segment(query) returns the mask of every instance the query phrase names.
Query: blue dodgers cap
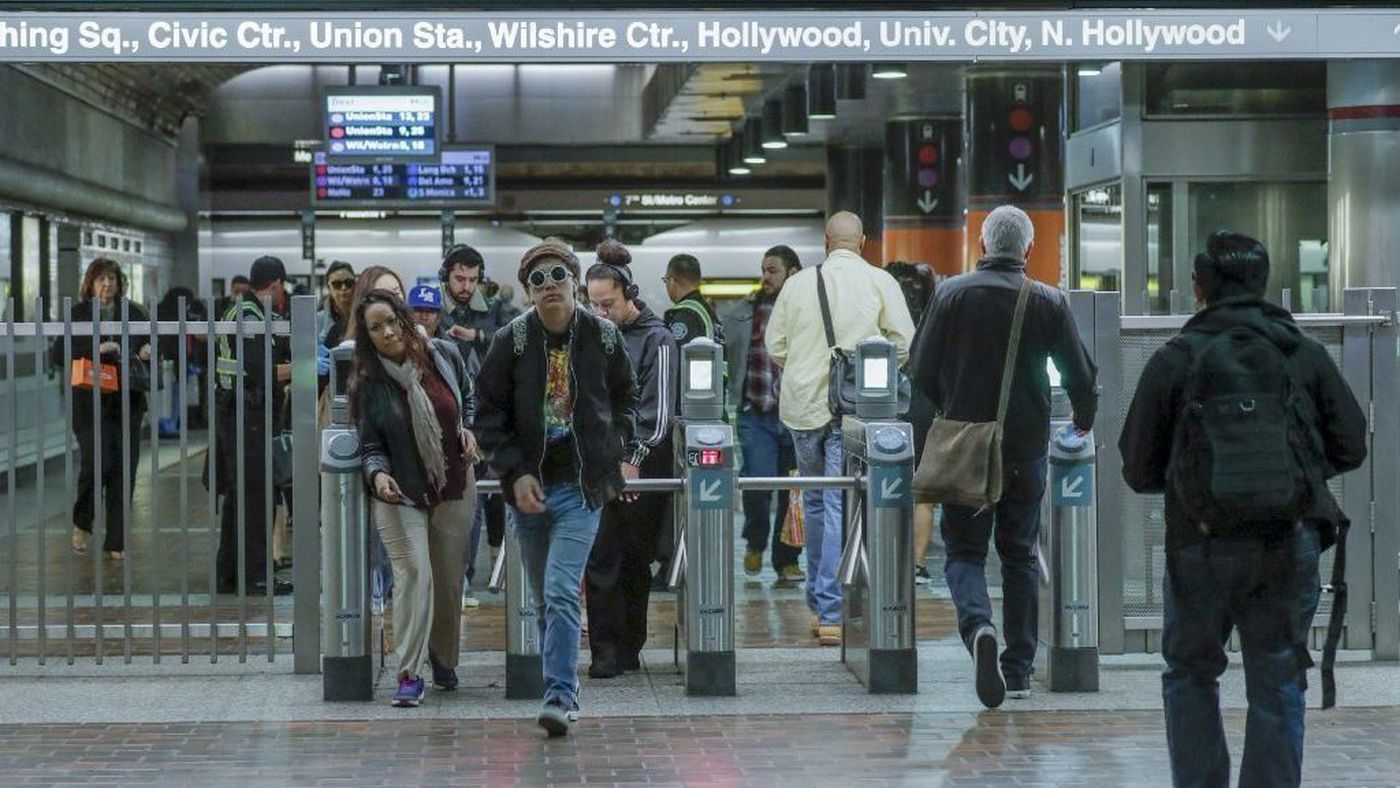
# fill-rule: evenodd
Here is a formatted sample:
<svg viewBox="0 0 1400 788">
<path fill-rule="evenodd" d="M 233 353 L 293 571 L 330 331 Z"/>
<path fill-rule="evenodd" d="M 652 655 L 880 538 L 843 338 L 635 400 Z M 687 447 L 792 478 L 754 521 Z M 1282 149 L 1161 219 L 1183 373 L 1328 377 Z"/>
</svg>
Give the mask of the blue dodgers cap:
<svg viewBox="0 0 1400 788">
<path fill-rule="evenodd" d="M 407 306 L 411 309 L 441 309 L 443 305 L 441 292 L 439 286 L 425 285 L 420 285 L 412 288 L 408 293 Z"/>
</svg>

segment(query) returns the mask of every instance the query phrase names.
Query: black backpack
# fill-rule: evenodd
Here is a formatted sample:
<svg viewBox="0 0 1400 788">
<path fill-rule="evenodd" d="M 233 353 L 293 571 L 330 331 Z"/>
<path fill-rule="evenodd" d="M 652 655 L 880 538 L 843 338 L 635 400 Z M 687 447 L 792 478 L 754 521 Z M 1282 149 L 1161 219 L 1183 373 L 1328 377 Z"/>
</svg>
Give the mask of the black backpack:
<svg viewBox="0 0 1400 788">
<path fill-rule="evenodd" d="M 1191 332 L 1181 337 L 1193 356 L 1166 474 L 1168 483 L 1187 514 L 1208 534 L 1223 536 L 1271 536 L 1307 515 L 1312 502 L 1319 441 L 1300 387 L 1296 384 L 1290 357 L 1260 328 L 1238 325 L 1217 334 Z"/>
</svg>

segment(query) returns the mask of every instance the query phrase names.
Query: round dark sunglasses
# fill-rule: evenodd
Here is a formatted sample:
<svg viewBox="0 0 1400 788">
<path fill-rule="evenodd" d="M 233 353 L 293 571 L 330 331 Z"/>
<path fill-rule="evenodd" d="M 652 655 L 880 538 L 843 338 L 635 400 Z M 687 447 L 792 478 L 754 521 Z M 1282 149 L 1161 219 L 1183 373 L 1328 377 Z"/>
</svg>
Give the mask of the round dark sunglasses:
<svg viewBox="0 0 1400 788">
<path fill-rule="evenodd" d="M 545 287 L 547 282 L 560 283 L 564 281 L 570 275 L 568 269 L 562 265 L 556 265 L 547 272 L 543 270 L 539 269 L 533 271 L 529 274 L 528 279 L 530 286 L 537 289 Z"/>
</svg>

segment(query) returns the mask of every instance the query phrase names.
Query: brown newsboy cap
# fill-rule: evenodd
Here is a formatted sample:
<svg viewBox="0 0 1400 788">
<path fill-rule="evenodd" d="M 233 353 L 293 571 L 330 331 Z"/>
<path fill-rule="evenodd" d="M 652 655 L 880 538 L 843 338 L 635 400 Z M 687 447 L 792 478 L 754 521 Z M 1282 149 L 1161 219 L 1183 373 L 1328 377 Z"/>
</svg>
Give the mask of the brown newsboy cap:
<svg viewBox="0 0 1400 788">
<path fill-rule="evenodd" d="M 526 251 L 521 259 L 518 277 L 520 284 L 528 289 L 527 281 L 530 270 L 540 261 L 547 258 L 557 258 L 569 269 L 576 281 L 581 279 L 581 267 L 578 259 L 570 247 L 564 241 L 554 238 L 546 238 L 545 240 Z"/>
</svg>

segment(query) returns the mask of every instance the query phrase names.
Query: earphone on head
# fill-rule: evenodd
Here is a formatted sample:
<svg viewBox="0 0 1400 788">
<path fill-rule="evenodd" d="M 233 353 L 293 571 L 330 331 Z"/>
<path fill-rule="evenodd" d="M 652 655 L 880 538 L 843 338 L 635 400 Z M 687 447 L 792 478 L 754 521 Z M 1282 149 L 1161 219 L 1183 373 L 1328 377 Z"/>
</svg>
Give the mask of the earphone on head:
<svg viewBox="0 0 1400 788">
<path fill-rule="evenodd" d="M 448 284 L 451 268 L 466 261 L 453 261 L 455 256 L 464 252 L 476 252 L 473 248 L 465 244 L 457 244 L 450 247 L 444 255 L 443 260 L 438 272 L 438 277 L 441 284 L 446 285 Z M 483 272 L 484 274 L 484 259 L 482 263 Z M 475 256 L 480 258 L 479 252 Z"/>
<path fill-rule="evenodd" d="M 616 271 L 623 281 L 623 294 L 625 299 L 629 301 L 636 300 L 640 294 L 640 290 L 633 280 L 629 266 L 622 266 L 610 263 L 605 263 Z"/>
</svg>

